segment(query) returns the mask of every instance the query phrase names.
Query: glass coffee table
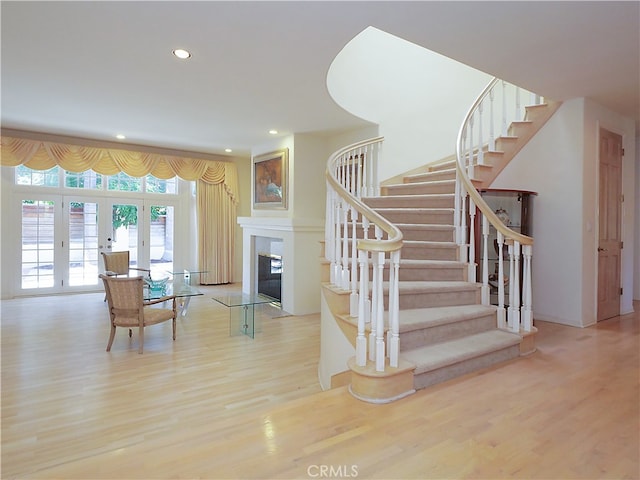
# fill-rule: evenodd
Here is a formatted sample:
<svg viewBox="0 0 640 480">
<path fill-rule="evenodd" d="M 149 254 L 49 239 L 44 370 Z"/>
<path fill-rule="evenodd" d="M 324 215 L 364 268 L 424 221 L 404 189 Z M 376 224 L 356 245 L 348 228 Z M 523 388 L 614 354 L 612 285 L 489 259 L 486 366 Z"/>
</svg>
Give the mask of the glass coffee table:
<svg viewBox="0 0 640 480">
<path fill-rule="evenodd" d="M 258 294 L 236 293 L 230 293 L 228 294 L 219 294 L 212 297 L 213 300 L 229 308 L 230 318 L 230 336 L 245 335 L 255 338 L 255 333 L 260 330 L 255 318 L 255 305 L 274 303 L 275 299 Z"/>
<path fill-rule="evenodd" d="M 186 283 L 178 281 L 167 282 L 166 288 L 160 289 L 152 289 L 147 286 L 144 287 L 143 294 L 144 300 L 148 300 L 157 299 L 162 297 L 175 295 L 179 306 L 181 316 L 186 316 L 191 297 L 203 295 L 198 289 Z"/>
</svg>

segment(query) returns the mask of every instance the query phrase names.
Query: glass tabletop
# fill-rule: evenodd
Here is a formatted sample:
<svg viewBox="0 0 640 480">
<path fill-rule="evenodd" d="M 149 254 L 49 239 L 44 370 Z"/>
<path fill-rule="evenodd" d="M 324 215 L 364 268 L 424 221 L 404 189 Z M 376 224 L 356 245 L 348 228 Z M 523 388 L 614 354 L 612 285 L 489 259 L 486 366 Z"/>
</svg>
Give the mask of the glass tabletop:
<svg viewBox="0 0 640 480">
<path fill-rule="evenodd" d="M 221 294 L 215 295 L 211 298 L 219 303 L 228 307 L 246 306 L 271 303 L 275 301 L 273 298 L 267 297 L 259 294 L 237 293 L 230 293 L 228 294 Z"/>
<path fill-rule="evenodd" d="M 192 270 L 186 269 L 182 269 L 184 270 L 176 270 L 174 271 L 170 270 L 166 270 L 166 272 L 172 275 L 180 275 L 199 274 L 208 273 L 208 271 L 206 270 L 198 270 L 196 269 Z"/>
<path fill-rule="evenodd" d="M 188 284 L 181 282 L 168 282 L 165 288 L 156 290 L 149 289 L 146 285 L 144 288 L 144 300 L 148 300 L 157 299 L 165 296 L 188 297 L 203 295 L 198 289 Z"/>
</svg>

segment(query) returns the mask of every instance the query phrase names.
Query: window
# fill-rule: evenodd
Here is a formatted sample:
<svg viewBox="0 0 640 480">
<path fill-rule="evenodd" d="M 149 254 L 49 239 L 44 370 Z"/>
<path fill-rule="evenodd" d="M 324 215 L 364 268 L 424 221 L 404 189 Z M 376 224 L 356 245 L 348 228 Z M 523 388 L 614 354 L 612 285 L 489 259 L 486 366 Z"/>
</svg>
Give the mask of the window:
<svg viewBox="0 0 640 480">
<path fill-rule="evenodd" d="M 48 170 L 34 170 L 23 165 L 18 165 L 15 170 L 15 184 L 22 185 L 54 187 L 59 187 L 59 174 L 60 170 L 58 166 L 52 168 Z"/>
<path fill-rule="evenodd" d="M 111 191 L 143 192 L 143 182 L 141 178 L 132 177 L 123 172 L 119 172 L 118 174 L 107 177 L 107 189 Z"/>
<path fill-rule="evenodd" d="M 82 172 L 70 172 L 61 169 L 57 166 L 47 170 L 35 170 L 20 164 L 15 169 L 15 185 L 57 187 L 62 184 L 65 188 L 89 190 L 100 190 L 119 191 L 173 195 L 177 194 L 178 178 L 174 177 L 169 179 L 160 179 L 151 175 L 141 178 L 132 177 L 123 172 L 109 176 L 102 175 L 90 170 Z"/>
<path fill-rule="evenodd" d="M 93 171 L 89 170 L 88 171 L 77 173 L 65 171 L 65 187 L 69 188 L 86 189 L 95 189 L 100 190 L 102 187 L 103 176 Z"/>
<path fill-rule="evenodd" d="M 167 180 L 159 179 L 151 175 L 147 175 L 145 178 L 146 188 L 146 193 L 164 193 L 173 194 L 177 193 L 176 190 L 176 177 Z"/>
</svg>

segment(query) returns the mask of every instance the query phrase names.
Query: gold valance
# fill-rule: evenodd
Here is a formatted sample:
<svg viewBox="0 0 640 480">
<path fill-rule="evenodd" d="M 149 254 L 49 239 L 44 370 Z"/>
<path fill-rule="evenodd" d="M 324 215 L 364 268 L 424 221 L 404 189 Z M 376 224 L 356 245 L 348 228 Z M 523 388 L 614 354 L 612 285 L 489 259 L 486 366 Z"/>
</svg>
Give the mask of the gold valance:
<svg viewBox="0 0 640 480">
<path fill-rule="evenodd" d="M 101 148 L 2 136 L 1 141 L 1 165 L 14 167 L 22 164 L 34 170 L 47 170 L 58 165 L 65 170 L 72 172 L 80 172 L 91 170 L 104 175 L 113 175 L 121 171 L 133 177 L 142 177 L 150 174 L 161 179 L 167 179 L 177 176 L 185 180 L 192 181 L 200 180 L 210 184 L 224 183 L 227 194 L 237 203 L 238 199 L 237 174 L 236 164 L 230 162 L 213 161 L 110 148 Z"/>
</svg>

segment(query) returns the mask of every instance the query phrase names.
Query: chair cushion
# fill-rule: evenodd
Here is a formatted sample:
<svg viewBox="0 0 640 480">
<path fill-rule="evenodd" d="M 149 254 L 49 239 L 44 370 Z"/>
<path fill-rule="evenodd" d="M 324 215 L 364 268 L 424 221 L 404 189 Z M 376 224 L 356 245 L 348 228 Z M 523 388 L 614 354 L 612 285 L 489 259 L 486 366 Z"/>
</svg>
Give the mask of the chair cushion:
<svg viewBox="0 0 640 480">
<path fill-rule="evenodd" d="M 174 313 L 172 309 L 145 307 L 144 310 L 144 321 L 145 325 L 151 325 L 163 322 L 170 319 L 174 318 Z"/>
</svg>

